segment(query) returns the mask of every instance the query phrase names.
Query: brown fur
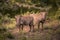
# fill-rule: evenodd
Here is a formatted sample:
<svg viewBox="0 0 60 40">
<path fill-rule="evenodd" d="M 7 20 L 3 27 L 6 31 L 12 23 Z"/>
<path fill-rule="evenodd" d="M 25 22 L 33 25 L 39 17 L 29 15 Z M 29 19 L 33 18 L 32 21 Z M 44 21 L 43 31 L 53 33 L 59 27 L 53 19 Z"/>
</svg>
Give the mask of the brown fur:
<svg viewBox="0 0 60 40">
<path fill-rule="evenodd" d="M 43 25 L 46 19 L 47 12 L 43 11 L 45 12 L 41 12 L 38 14 L 30 14 L 34 19 L 34 25 L 39 27 L 38 28 L 38 30 L 40 26 L 40 22 L 42 24 L 42 28 L 43 30 Z"/>
<path fill-rule="evenodd" d="M 19 29 L 22 25 L 22 31 L 24 26 L 25 25 L 29 25 L 30 29 L 30 32 L 33 26 L 34 28 L 33 23 L 33 17 L 29 16 L 30 15 L 25 16 L 21 15 L 23 16 L 18 16 L 14 17 L 16 18 L 16 24 L 18 27 Z"/>
<path fill-rule="evenodd" d="M 18 29 L 21 25 L 22 27 L 22 31 L 24 26 L 25 25 L 29 25 L 30 29 L 31 32 L 31 30 L 32 26 L 34 30 L 34 26 L 38 26 L 38 29 L 40 29 L 40 22 L 42 24 L 42 28 L 43 30 L 43 25 L 46 19 L 47 12 L 43 11 L 43 12 L 38 13 L 40 14 L 34 14 L 24 15 L 20 16 L 20 15 L 15 16 L 16 20 L 16 24 L 18 27 Z"/>
</svg>

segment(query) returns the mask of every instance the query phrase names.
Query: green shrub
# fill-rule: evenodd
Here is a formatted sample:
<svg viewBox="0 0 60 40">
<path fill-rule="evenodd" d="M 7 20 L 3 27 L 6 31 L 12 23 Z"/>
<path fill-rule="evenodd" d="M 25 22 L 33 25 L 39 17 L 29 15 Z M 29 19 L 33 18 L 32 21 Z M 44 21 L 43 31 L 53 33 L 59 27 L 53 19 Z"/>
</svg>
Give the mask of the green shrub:
<svg viewBox="0 0 60 40">
<path fill-rule="evenodd" d="M 10 33 L 5 34 L 7 35 L 7 38 L 12 39 L 14 39 L 14 36 Z"/>
</svg>

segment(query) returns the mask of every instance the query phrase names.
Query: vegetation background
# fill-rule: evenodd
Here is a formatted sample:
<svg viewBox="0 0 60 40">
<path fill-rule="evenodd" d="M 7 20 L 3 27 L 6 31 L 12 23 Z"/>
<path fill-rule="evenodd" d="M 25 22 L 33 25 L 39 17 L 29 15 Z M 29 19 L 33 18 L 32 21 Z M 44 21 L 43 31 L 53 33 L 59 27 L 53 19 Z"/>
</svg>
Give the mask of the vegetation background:
<svg viewBox="0 0 60 40">
<path fill-rule="evenodd" d="M 60 30 L 59 32 L 60 28 L 60 0 L 0 0 L 0 40 L 60 40 Z M 46 30 L 44 30 L 44 31 L 40 33 L 40 32 L 31 33 L 27 33 L 26 35 L 26 33 L 21 31 L 18 35 L 17 31 L 18 32 L 17 30 L 19 29 L 13 29 L 15 28 L 15 24 L 16 24 L 14 16 L 17 15 L 26 15 L 32 13 L 39 13 L 40 10 L 44 10 L 42 9 L 46 9 L 48 12 L 47 20 L 48 19 L 50 20 L 45 24 L 44 25 L 44 29 L 48 29 Z M 14 34 L 14 35 L 13 36 L 13 34 Z"/>
</svg>

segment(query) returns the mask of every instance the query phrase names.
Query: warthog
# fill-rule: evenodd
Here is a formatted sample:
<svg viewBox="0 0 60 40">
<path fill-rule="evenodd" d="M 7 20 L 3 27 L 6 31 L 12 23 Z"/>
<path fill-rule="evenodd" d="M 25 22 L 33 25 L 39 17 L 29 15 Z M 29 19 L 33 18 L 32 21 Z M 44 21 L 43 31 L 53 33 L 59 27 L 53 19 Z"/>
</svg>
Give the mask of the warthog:
<svg viewBox="0 0 60 40">
<path fill-rule="evenodd" d="M 46 11 L 42 11 L 38 14 L 30 14 L 34 19 L 34 25 L 37 26 L 38 26 L 38 31 L 40 28 L 40 22 L 42 25 L 42 31 L 43 29 L 43 25 L 46 19 L 47 13 Z"/>
<path fill-rule="evenodd" d="M 24 25 L 26 25 L 30 27 L 30 32 L 33 26 L 33 30 L 34 28 L 33 21 L 33 17 L 29 16 L 31 15 L 25 16 L 21 15 L 23 16 L 17 15 L 19 16 L 15 16 L 16 20 L 16 26 L 20 29 L 21 26 L 22 30 L 23 30 Z"/>
</svg>

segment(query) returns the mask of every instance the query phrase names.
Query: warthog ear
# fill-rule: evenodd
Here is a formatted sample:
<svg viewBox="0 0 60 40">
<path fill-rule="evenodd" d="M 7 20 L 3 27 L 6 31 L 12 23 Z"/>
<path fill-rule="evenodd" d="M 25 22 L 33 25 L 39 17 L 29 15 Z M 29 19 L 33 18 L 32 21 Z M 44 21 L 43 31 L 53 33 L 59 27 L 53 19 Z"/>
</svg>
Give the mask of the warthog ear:
<svg viewBox="0 0 60 40">
<path fill-rule="evenodd" d="M 16 15 L 15 18 L 21 17 L 20 16 L 20 15 Z"/>
<path fill-rule="evenodd" d="M 16 15 L 15 17 L 15 21 L 16 20 L 20 18 L 20 15 Z"/>
<path fill-rule="evenodd" d="M 15 17 L 16 19 L 16 16 Z"/>
</svg>

